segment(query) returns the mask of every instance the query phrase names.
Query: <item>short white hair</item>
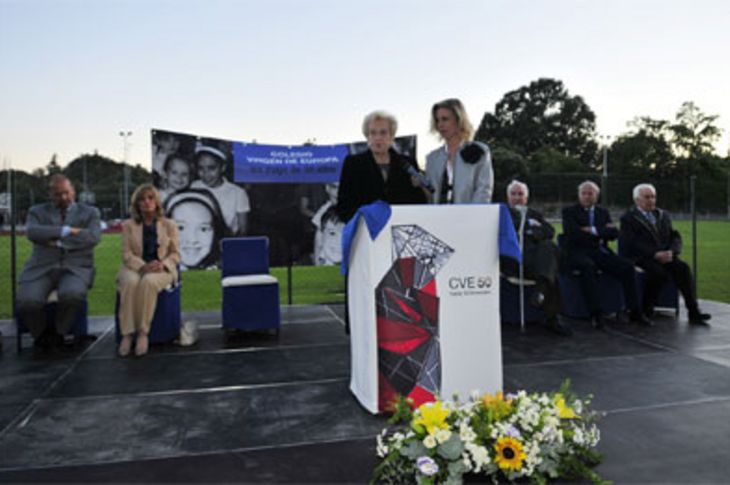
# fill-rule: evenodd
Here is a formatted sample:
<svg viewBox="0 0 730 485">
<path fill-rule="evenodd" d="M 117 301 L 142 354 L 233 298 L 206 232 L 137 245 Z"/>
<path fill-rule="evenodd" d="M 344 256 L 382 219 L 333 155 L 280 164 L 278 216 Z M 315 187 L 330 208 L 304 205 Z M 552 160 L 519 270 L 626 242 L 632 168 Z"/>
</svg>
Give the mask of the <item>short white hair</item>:
<svg viewBox="0 0 730 485">
<path fill-rule="evenodd" d="M 647 183 L 640 183 L 633 188 L 633 200 L 635 201 L 639 198 L 641 190 L 647 189 L 651 191 L 654 195 L 656 195 L 656 191 L 655 187 L 651 184 Z"/>
<path fill-rule="evenodd" d="M 362 132 L 366 139 L 369 133 L 370 124 L 379 120 L 383 120 L 387 122 L 389 126 L 390 135 L 394 137 L 397 131 L 398 125 L 397 119 L 393 115 L 386 111 L 382 110 L 376 110 L 365 116 L 362 125 Z"/>
<path fill-rule="evenodd" d="M 527 197 L 529 197 L 529 187 L 524 183 L 516 179 L 511 181 L 508 185 L 506 189 L 506 193 L 508 197 L 512 188 L 519 186 L 523 188 Z"/>
<path fill-rule="evenodd" d="M 594 182 L 590 180 L 587 180 L 578 185 L 578 192 L 580 192 L 584 187 L 588 186 L 592 188 L 596 191 L 597 194 L 600 194 L 600 187 Z"/>
</svg>

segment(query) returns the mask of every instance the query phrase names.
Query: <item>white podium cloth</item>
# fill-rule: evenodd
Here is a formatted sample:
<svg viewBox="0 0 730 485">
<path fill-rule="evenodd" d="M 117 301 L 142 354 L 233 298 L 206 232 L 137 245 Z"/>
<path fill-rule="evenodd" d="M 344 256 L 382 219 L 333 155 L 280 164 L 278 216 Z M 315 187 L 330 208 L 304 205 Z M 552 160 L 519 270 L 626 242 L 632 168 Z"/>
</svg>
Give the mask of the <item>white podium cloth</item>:
<svg viewBox="0 0 730 485">
<path fill-rule="evenodd" d="M 490 205 L 394 206 L 388 223 L 373 241 L 370 237 L 364 223 L 361 219 L 349 253 L 348 295 L 351 336 L 351 390 L 363 406 L 372 413 L 385 411 L 386 397 L 392 398 L 394 392 L 409 395 L 418 403 L 433 399 L 433 393 L 448 399 L 455 393 L 466 399 L 471 391 L 494 392 L 502 388 L 502 367 L 499 298 L 499 259 L 498 236 L 500 206 Z M 412 283 L 407 282 L 412 275 L 417 275 Z"/>
</svg>

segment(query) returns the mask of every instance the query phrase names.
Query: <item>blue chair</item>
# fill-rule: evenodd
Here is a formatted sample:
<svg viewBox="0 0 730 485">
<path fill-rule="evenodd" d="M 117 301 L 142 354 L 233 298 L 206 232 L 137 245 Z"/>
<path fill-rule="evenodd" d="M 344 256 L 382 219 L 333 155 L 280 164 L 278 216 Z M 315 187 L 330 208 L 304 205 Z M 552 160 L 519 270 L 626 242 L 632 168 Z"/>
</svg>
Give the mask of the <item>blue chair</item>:
<svg viewBox="0 0 730 485">
<path fill-rule="evenodd" d="M 280 327 L 279 285 L 278 280 L 269 273 L 268 237 L 241 237 L 239 238 L 224 238 L 221 242 L 222 266 L 221 276 L 222 294 L 222 324 L 224 329 L 234 329 L 245 331 L 271 329 L 278 335 Z"/>
<path fill-rule="evenodd" d="M 171 342 L 179 337 L 181 325 L 181 274 L 178 270 L 178 279 L 169 287 L 164 289 L 158 294 L 155 312 L 150 326 L 149 343 L 166 343 Z M 115 333 L 117 342 L 121 341 L 121 336 L 119 324 L 119 313 L 120 295 L 118 290 L 116 294 L 115 313 Z"/>
<path fill-rule="evenodd" d="M 521 323 L 519 287 L 520 282 L 519 278 L 500 275 L 500 307 L 501 321 L 507 323 Z M 547 315 L 544 311 L 535 308 L 527 303 L 535 289 L 535 280 L 523 279 L 524 291 L 524 310 L 525 322 L 536 322 L 543 323 L 547 320 Z"/>
<path fill-rule="evenodd" d="M 88 301 L 84 299 L 82 306 L 68 335 L 73 335 L 77 342 L 88 335 Z M 55 328 L 55 316 L 58 304 L 58 298 L 57 291 L 53 290 L 49 295 L 44 310 L 45 310 L 46 322 L 49 328 Z M 23 333 L 27 333 L 28 330 L 24 323 L 21 314 L 16 314 L 16 340 L 17 350 L 20 354 L 22 350 L 22 339 Z"/>
<path fill-rule="evenodd" d="M 560 272 L 558 276 L 562 300 L 562 315 L 570 318 L 581 319 L 591 318 L 591 315 L 581 285 L 581 272 L 577 271 Z M 598 289 L 600 309 L 603 314 L 618 314 L 626 309 L 625 299 L 622 286 L 619 280 L 598 270 L 597 274 L 598 280 Z M 562 247 L 563 235 L 559 234 L 557 239 L 558 247 Z"/>
</svg>

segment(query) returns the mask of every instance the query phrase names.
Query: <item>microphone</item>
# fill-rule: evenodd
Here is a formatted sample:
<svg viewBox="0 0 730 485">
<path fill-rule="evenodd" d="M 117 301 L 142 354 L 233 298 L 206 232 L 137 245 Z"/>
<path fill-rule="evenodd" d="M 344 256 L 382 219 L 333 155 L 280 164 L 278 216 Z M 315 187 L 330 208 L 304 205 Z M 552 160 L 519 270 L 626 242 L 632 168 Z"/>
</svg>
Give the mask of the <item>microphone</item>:
<svg viewBox="0 0 730 485">
<path fill-rule="evenodd" d="M 412 165 L 408 161 L 403 158 L 402 163 L 403 167 L 410 176 L 416 178 L 420 185 L 431 193 L 435 192 L 435 189 L 428 179 Z"/>
</svg>

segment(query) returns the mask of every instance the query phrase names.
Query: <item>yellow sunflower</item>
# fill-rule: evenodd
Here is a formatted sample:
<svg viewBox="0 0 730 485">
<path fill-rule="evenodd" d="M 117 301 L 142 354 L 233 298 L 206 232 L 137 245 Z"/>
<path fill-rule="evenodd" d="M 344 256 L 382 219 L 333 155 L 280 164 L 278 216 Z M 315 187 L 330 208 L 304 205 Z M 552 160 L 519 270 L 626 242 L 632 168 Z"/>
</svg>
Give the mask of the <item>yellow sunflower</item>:
<svg viewBox="0 0 730 485">
<path fill-rule="evenodd" d="M 500 437 L 495 445 L 496 456 L 495 460 L 500 469 L 505 470 L 512 470 L 517 471 L 521 470 L 523 462 L 526 458 L 526 454 L 520 441 L 514 438 L 508 437 Z"/>
<path fill-rule="evenodd" d="M 425 429 L 429 435 L 434 433 L 438 429 L 448 429 L 449 426 L 446 419 L 450 413 L 448 409 L 444 409 L 440 401 L 429 403 L 427 403 L 420 406 L 413 421 L 413 426 L 416 430 L 421 429 Z"/>
</svg>

